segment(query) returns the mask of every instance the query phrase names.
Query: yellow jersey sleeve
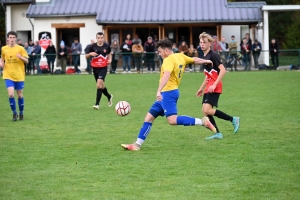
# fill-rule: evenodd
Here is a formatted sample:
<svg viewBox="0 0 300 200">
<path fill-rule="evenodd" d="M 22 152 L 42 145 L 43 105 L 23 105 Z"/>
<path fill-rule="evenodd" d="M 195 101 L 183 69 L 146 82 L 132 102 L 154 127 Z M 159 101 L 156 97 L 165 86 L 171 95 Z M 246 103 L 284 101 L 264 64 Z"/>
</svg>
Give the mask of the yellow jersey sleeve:
<svg viewBox="0 0 300 200">
<path fill-rule="evenodd" d="M 194 59 L 185 55 L 184 53 L 183 56 L 183 57 L 186 63 L 186 64 L 190 64 L 194 63 Z"/>
</svg>

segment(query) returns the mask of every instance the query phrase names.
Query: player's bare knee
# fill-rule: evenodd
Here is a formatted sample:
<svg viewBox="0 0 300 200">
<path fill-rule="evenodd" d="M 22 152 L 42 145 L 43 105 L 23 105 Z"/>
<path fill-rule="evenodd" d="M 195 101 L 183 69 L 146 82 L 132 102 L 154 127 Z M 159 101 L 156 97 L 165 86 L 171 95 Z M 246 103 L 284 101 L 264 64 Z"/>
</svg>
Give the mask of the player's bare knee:
<svg viewBox="0 0 300 200">
<path fill-rule="evenodd" d="M 13 98 L 15 96 L 13 95 L 15 94 L 11 93 L 7 95 L 10 97 L 8 98 Z"/>
<path fill-rule="evenodd" d="M 212 115 L 212 113 L 213 109 L 210 107 L 205 107 L 203 108 L 202 109 L 203 113 L 207 116 L 208 115 Z"/>
<path fill-rule="evenodd" d="M 168 117 L 167 120 L 170 125 L 177 125 L 177 117 L 170 116 L 172 117 Z"/>
</svg>

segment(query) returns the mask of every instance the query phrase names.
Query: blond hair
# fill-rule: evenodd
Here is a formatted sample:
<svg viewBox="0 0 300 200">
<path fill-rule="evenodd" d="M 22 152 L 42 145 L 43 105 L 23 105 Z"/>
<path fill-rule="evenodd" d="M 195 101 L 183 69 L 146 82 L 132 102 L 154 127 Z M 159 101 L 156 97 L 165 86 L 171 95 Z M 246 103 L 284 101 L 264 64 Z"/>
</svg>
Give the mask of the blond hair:
<svg viewBox="0 0 300 200">
<path fill-rule="evenodd" d="M 203 41 L 206 37 L 207 38 L 208 42 L 212 42 L 213 41 L 213 37 L 212 39 L 211 35 L 207 34 L 209 33 L 204 32 L 199 35 L 199 39 L 203 39 Z"/>
</svg>

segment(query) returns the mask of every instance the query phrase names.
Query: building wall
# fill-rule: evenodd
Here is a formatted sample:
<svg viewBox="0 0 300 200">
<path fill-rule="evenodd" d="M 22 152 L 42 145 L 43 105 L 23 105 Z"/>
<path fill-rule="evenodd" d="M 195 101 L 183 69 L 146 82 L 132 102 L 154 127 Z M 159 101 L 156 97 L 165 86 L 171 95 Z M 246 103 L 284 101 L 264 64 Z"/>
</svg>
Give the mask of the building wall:
<svg viewBox="0 0 300 200">
<path fill-rule="evenodd" d="M 7 30 L 7 32 L 12 30 L 15 31 L 18 33 L 18 38 L 22 40 L 23 44 L 24 42 L 28 42 L 28 38 L 31 38 L 32 28 L 32 26 L 28 18 L 26 18 L 26 14 L 28 7 L 28 5 L 27 4 L 23 5 L 11 5 L 9 10 L 11 18 L 10 19 L 10 20 L 6 22 L 11 24 L 6 27 L 11 29 L 11 30 Z M 32 22 L 34 21 L 33 19 Z"/>
<path fill-rule="evenodd" d="M 57 37 L 56 28 L 52 28 L 51 25 L 54 24 L 78 23 L 84 23 L 86 27 L 83 27 L 79 28 L 79 41 L 82 45 L 83 50 L 90 43 L 91 39 L 95 39 L 96 37 L 96 33 L 102 31 L 102 26 L 97 25 L 95 20 L 95 16 L 88 16 L 86 17 L 72 17 L 68 18 L 64 17 L 46 18 L 35 18 L 34 23 L 34 36 L 35 36 L 34 40 L 38 40 L 40 38 L 37 38 L 39 33 L 45 31 L 50 32 L 52 36 L 52 40 L 54 44 L 57 44 Z M 86 62 L 84 62 L 85 58 L 85 55 L 81 55 L 81 68 L 85 68 L 86 66 Z M 41 62 L 46 62 L 46 58 L 42 58 Z M 44 49 L 42 52 L 43 53 Z"/>
</svg>

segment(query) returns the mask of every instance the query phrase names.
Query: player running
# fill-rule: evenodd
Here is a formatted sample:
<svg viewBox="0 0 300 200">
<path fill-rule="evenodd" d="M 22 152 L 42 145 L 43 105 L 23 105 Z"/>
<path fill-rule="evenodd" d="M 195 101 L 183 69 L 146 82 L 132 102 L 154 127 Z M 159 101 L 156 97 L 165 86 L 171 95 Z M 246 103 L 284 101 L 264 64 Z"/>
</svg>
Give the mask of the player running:
<svg viewBox="0 0 300 200">
<path fill-rule="evenodd" d="M 234 129 L 234 133 L 238 132 L 240 119 L 239 117 L 233 117 L 226 114 L 219 110 L 214 109 L 213 106 L 218 107 L 218 101 L 219 97 L 222 92 L 222 83 L 221 81 L 226 72 L 226 71 L 222 63 L 221 63 L 219 55 L 210 49 L 213 38 L 207 33 L 203 32 L 199 37 L 200 41 L 200 46 L 204 53 L 204 59 L 210 60 L 213 64 L 205 64 L 204 67 L 205 78 L 202 84 L 196 94 L 197 98 L 203 95 L 202 107 L 202 111 L 204 115 L 208 117 L 210 121 L 218 132 L 211 136 L 205 139 L 222 139 L 223 137 L 219 130 L 213 117 L 214 116 L 232 122 Z"/>
<path fill-rule="evenodd" d="M 161 69 L 159 85 L 156 96 L 156 100 L 146 115 L 144 121 L 143 125 L 140 130 L 138 137 L 135 143 L 131 144 L 122 144 L 121 146 L 126 149 L 136 151 L 140 150 L 141 146 L 144 142 L 146 138 L 149 134 L 153 123 L 155 119 L 159 116 L 166 116 L 167 120 L 170 125 L 181 125 L 188 126 L 201 125 L 208 128 L 216 134 L 216 128 L 212 125 L 207 117 L 200 119 L 187 116 L 177 116 L 177 103 L 179 96 L 179 92 L 178 87 L 182 78 L 186 65 L 194 63 L 199 64 L 212 64 L 211 60 L 204 60 L 196 57 L 192 58 L 186 56 L 182 53 L 174 54 L 172 50 L 172 42 L 168 39 L 163 39 L 158 42 L 157 46 L 159 54 L 164 60 Z"/>
<path fill-rule="evenodd" d="M 28 62 L 28 55 L 24 48 L 16 43 L 17 33 L 13 31 L 7 32 L 8 45 L 2 47 L 2 51 L 0 61 L 0 68 L 4 68 L 3 73 L 3 78 L 5 82 L 8 94 L 10 106 L 13 113 L 12 121 L 17 121 L 18 117 L 14 95 L 16 89 L 18 97 L 19 113 L 19 120 L 24 120 L 24 113 L 23 115 L 24 108 L 24 100 L 23 93 L 25 77 L 25 70 L 24 63 L 27 64 Z"/>
<path fill-rule="evenodd" d="M 104 35 L 102 32 L 98 32 L 96 35 L 97 42 L 91 45 L 87 51 L 86 54 L 86 58 L 92 57 L 91 61 L 91 65 L 93 68 L 93 72 L 96 82 L 97 91 L 96 96 L 96 102 L 94 106 L 93 107 L 94 109 L 99 110 L 99 104 L 101 99 L 102 93 L 108 98 L 108 106 L 112 106 L 113 102 L 112 103 L 113 95 L 109 94 L 107 88 L 104 84 L 105 79 L 107 72 L 107 65 L 112 62 L 111 61 L 112 57 L 111 56 L 111 50 L 110 46 L 106 43 L 104 43 Z"/>
</svg>

